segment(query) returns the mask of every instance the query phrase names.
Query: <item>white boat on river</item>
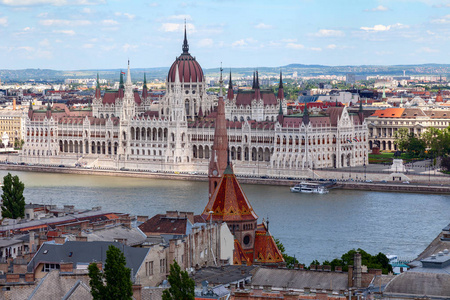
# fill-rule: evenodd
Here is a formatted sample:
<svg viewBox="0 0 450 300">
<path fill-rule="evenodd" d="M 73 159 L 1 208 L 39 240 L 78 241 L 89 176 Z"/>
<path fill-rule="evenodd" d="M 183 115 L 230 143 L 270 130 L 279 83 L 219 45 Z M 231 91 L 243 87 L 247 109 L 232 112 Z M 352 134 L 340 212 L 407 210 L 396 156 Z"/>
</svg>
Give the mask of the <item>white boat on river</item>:
<svg viewBox="0 0 450 300">
<path fill-rule="evenodd" d="M 298 193 L 310 193 L 325 194 L 329 193 L 329 190 L 324 186 L 320 184 L 314 183 L 301 182 L 293 187 L 290 188 L 291 192 Z"/>
</svg>

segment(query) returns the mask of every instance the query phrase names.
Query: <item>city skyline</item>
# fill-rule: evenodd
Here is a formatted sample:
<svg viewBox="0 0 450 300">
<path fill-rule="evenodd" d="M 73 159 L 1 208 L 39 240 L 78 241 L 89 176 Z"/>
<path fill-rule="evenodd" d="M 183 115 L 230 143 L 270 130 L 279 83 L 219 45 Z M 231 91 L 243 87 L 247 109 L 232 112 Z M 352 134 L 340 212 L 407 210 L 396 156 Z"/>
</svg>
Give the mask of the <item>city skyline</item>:
<svg viewBox="0 0 450 300">
<path fill-rule="evenodd" d="M 0 69 L 12 69 L 35 68 L 64 70 L 125 68 L 129 58 L 133 68 L 170 67 L 176 55 L 180 54 L 185 19 L 190 51 L 197 59 L 203 68 L 215 68 L 222 62 L 224 67 L 276 67 L 293 63 L 331 65 L 385 65 L 439 63 L 450 63 L 450 59 L 445 56 L 450 20 L 450 1 L 347 1 L 341 2 L 325 1 L 285 1 L 278 3 L 267 1 L 247 1 L 243 3 L 232 1 L 172 1 L 168 3 L 161 1 L 79 0 L 0 0 L 0 30 L 3 40 L 0 50 Z"/>
</svg>

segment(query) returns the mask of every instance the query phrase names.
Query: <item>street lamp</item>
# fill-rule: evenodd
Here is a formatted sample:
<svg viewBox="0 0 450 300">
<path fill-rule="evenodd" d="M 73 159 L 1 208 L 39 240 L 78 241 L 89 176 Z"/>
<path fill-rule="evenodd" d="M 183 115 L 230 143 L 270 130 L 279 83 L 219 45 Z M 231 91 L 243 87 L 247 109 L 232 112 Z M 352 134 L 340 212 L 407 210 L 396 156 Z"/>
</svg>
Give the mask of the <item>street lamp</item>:
<svg viewBox="0 0 450 300">
<path fill-rule="evenodd" d="M 363 166 L 364 168 L 364 179 L 366 182 L 366 166 L 365 162 Z"/>
</svg>

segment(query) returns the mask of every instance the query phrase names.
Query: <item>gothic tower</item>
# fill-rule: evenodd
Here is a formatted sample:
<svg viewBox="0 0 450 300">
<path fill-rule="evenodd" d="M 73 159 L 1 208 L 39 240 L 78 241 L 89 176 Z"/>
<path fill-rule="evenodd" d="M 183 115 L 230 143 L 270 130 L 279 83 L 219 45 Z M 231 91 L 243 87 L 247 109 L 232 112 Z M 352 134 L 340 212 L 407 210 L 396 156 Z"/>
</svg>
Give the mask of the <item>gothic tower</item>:
<svg viewBox="0 0 450 300">
<path fill-rule="evenodd" d="M 223 86 L 222 73 L 222 68 L 220 71 L 220 87 L 215 126 L 215 134 L 211 157 L 209 165 L 209 196 L 210 198 L 218 184 L 226 168 L 228 159 L 228 140 L 226 124 L 225 113 L 225 107 L 222 90 Z"/>
</svg>

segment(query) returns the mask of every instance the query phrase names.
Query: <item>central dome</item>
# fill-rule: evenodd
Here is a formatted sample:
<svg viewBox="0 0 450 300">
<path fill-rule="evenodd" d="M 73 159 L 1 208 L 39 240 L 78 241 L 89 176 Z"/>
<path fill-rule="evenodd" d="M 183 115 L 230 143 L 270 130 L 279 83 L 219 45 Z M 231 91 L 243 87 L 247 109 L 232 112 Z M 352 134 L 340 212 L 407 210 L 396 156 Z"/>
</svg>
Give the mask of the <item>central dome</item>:
<svg viewBox="0 0 450 300">
<path fill-rule="evenodd" d="M 183 50 L 182 54 L 178 57 L 177 57 L 175 61 L 172 65 L 169 71 L 168 76 L 168 82 L 175 82 L 176 71 L 176 67 L 178 64 L 178 73 L 180 82 L 186 83 L 193 82 L 203 82 L 204 78 L 202 69 L 196 59 L 189 54 L 189 48 L 186 35 L 186 27 L 185 32 L 183 46 L 182 48 Z"/>
</svg>

